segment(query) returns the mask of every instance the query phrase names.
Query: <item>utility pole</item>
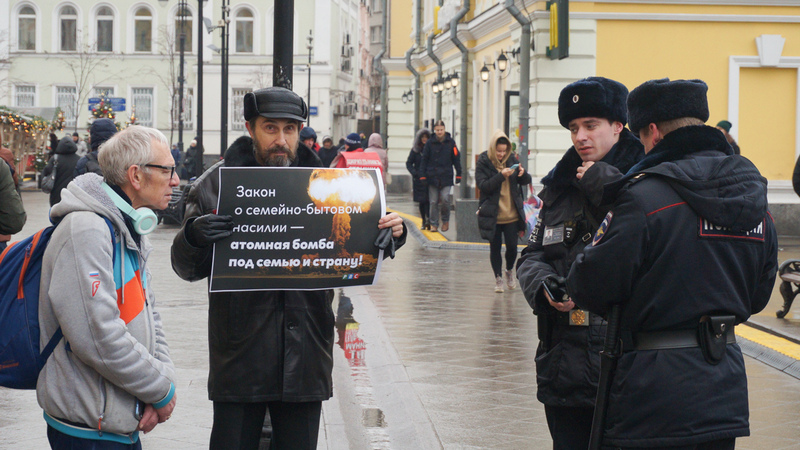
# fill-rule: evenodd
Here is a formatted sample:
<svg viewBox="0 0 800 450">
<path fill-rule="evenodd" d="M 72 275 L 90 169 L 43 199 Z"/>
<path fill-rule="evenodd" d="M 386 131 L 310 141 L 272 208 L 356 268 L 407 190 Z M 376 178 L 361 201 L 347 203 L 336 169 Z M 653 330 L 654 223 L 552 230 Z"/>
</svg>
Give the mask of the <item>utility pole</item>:
<svg viewBox="0 0 800 450">
<path fill-rule="evenodd" d="M 229 56 L 229 47 L 230 43 L 229 34 L 229 24 L 230 0 L 222 0 L 222 25 L 221 36 L 222 40 L 221 59 L 221 108 L 220 149 L 220 156 L 223 157 L 227 148 L 228 104 L 228 78 Z"/>
<path fill-rule="evenodd" d="M 199 161 L 195 175 L 199 176 L 204 172 L 203 155 L 203 89 L 203 36 L 204 30 L 202 18 L 203 18 L 203 0 L 198 0 L 198 16 L 196 21 L 198 33 L 197 51 L 198 55 L 197 94 L 196 92 L 198 106 L 197 111 L 197 157 Z"/>
<path fill-rule="evenodd" d="M 273 74 L 273 86 L 286 88 L 292 91 L 293 77 L 293 30 L 294 0 L 281 0 L 275 2 L 274 7 L 275 15 L 274 15 Z"/>
<path fill-rule="evenodd" d="M 307 37 L 308 42 L 307 46 L 308 52 L 308 81 L 307 104 L 310 110 L 311 105 L 310 97 L 311 85 L 311 68 L 313 45 L 313 39 L 312 30 L 309 30 L 309 34 Z M 310 117 L 311 115 L 309 110 L 309 113 L 307 121 L 307 125 L 310 126 Z"/>
<path fill-rule="evenodd" d="M 186 38 L 185 27 L 185 18 L 186 6 L 183 0 L 179 1 L 179 7 L 178 11 L 180 15 L 180 20 L 179 51 L 180 57 L 179 62 L 180 66 L 179 71 L 179 86 L 178 125 L 178 146 L 179 150 L 182 155 L 184 150 L 183 131 L 184 94 L 185 78 L 184 70 L 185 60 L 185 42 Z"/>
</svg>

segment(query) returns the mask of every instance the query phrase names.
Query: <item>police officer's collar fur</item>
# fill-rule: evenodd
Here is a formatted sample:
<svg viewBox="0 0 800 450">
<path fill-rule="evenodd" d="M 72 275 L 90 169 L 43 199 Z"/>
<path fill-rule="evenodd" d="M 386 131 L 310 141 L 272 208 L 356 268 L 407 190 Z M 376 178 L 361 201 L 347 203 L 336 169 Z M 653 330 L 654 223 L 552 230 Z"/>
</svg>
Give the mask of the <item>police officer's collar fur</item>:
<svg viewBox="0 0 800 450">
<path fill-rule="evenodd" d="M 248 136 L 241 136 L 228 148 L 224 155 L 225 165 L 228 167 L 251 167 L 259 165 L 255 158 L 252 138 Z M 297 149 L 295 159 L 290 166 L 295 167 L 300 166 L 303 167 L 316 167 L 321 165 L 319 158 L 316 153 L 300 142 Z M 314 160 L 317 160 L 315 165 Z"/>
<path fill-rule="evenodd" d="M 623 128 L 618 141 L 601 161 L 617 168 L 623 173 L 627 172 L 640 159 L 643 152 L 638 140 L 627 128 Z M 573 183 L 576 178 L 576 170 L 583 162 L 574 146 L 566 152 L 562 158 L 556 165 L 542 180 L 543 186 L 556 187 L 564 187 Z"/>
<path fill-rule="evenodd" d="M 664 162 L 678 160 L 689 154 L 707 150 L 716 150 L 727 155 L 734 154 L 732 148 L 720 131 L 712 127 L 703 125 L 701 126 L 690 126 L 682 127 L 669 133 L 637 164 L 631 168 L 628 174 L 634 174 L 655 166 Z"/>
</svg>

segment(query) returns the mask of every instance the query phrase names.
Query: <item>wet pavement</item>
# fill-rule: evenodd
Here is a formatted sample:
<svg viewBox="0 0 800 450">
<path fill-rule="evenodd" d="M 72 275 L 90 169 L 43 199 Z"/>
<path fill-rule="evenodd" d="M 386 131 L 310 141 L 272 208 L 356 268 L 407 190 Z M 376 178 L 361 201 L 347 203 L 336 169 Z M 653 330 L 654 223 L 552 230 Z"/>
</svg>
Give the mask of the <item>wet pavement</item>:
<svg viewBox="0 0 800 450">
<path fill-rule="evenodd" d="M 536 399 L 534 354 L 537 342 L 535 318 L 519 290 L 494 294 L 494 281 L 488 261 L 488 245 L 433 245 L 410 236 L 407 245 L 383 264 L 380 279 L 376 286 L 349 288 L 338 294 L 333 308 L 337 312 L 334 376 L 334 398 L 324 403 L 319 449 L 454 449 L 477 448 L 506 449 L 546 449 L 552 447 L 541 404 Z M 207 449 L 212 417 L 211 404 L 207 399 L 207 302 L 205 282 L 188 283 L 178 279 L 169 266 L 169 246 L 178 227 L 162 225 L 150 236 L 155 248 L 149 263 L 154 276 L 154 288 L 179 379 L 178 404 L 172 419 L 142 438 L 144 449 Z M 746 356 L 751 410 L 751 437 L 738 440 L 738 449 L 777 449 L 800 448 L 800 380 L 755 359 Z M 48 449 L 42 416 L 33 392 L 0 389 L 0 449 Z M 47 196 L 38 192 L 23 193 L 30 220 L 20 236 L 26 236 L 47 224 Z M 757 319 L 775 329 L 797 330 L 799 318 L 772 320 L 782 304 L 777 289 L 769 306 Z M 800 255 L 800 240 L 782 240 L 781 260 Z M 415 205 L 403 197 L 388 197 L 388 205 L 401 212 L 416 213 Z M 454 222 L 446 236 L 454 240 Z"/>
</svg>

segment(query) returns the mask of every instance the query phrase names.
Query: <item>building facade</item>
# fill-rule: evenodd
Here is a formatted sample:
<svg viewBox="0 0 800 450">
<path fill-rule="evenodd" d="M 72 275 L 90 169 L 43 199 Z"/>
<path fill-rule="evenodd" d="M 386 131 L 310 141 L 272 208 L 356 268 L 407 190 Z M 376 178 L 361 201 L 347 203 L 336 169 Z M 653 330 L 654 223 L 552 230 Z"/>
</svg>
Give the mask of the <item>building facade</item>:
<svg viewBox="0 0 800 450">
<path fill-rule="evenodd" d="M 569 1 L 569 57 L 555 60 L 548 57 L 554 23 L 550 8 L 553 2 L 486 0 L 471 1 L 445 0 L 440 7 L 437 0 L 392 1 L 390 52 L 383 64 L 389 68 L 389 154 L 407 154 L 415 129 L 442 118 L 458 144 L 464 120 L 467 131 L 466 147 L 470 185 L 474 185 L 474 161 L 486 148 L 495 129 L 505 130 L 516 144 L 527 135 L 529 152 L 528 168 L 536 178 L 544 177 L 571 145 L 570 134 L 557 123 L 557 98 L 563 86 L 587 76 L 603 76 L 619 80 L 631 89 L 653 78 L 687 79 L 700 78 L 709 84 L 710 126 L 724 119 L 734 123 L 731 132 L 741 146 L 742 154 L 754 162 L 770 182 L 770 203 L 795 203 L 800 201 L 791 189 L 791 172 L 800 153 L 800 75 L 800 5 L 792 0 L 684 0 L 680 2 L 652 0 Z M 466 5 L 468 12 L 458 21 L 456 37 L 468 48 L 468 73 L 459 73 L 460 85 L 434 94 L 431 87 L 438 79 L 437 59 L 444 75 L 461 72 L 461 52 L 455 47 L 450 29 L 453 16 Z M 510 13 L 509 4 L 518 9 L 531 25 L 530 79 L 520 80 L 520 22 Z M 411 49 L 410 65 L 420 74 L 419 123 L 414 123 L 414 103 L 400 101 L 402 93 L 414 88 L 414 75 L 407 67 L 406 52 Z M 520 133 L 519 98 L 521 83 L 529 84 L 529 125 L 526 133 Z M 408 21 L 408 11 L 416 12 L 420 8 L 422 23 L 419 36 L 415 20 Z M 468 116 L 460 118 L 459 105 L 462 96 L 468 96 Z M 500 70 L 501 53 L 509 61 L 505 70 Z M 440 98 L 442 114 L 436 115 Z M 481 70 L 488 74 L 485 81 L 481 78 Z"/>
<path fill-rule="evenodd" d="M 61 107 L 66 116 L 66 130 L 85 134 L 91 117 L 90 100 L 101 96 L 115 98 L 119 107 L 124 99 L 124 110 L 116 110 L 116 120 L 124 126 L 135 113 L 136 123 L 158 128 L 177 144 L 180 59 L 180 35 L 184 34 L 184 142 L 188 143 L 197 133 L 198 81 L 198 51 L 203 60 L 203 141 L 206 155 L 220 155 L 222 121 L 220 115 L 223 88 L 228 92 L 228 143 L 246 132 L 242 112 L 242 96 L 250 90 L 272 85 L 272 62 L 274 27 L 274 2 L 229 1 L 229 74 L 227 86 L 222 86 L 221 55 L 217 52 L 222 46 L 220 22 L 223 4 L 221 0 L 202 1 L 202 15 L 198 13 L 198 2 L 180 3 L 174 0 L 112 0 L 96 2 L 81 0 L 0 0 L 0 105 L 21 108 Z M 309 120 L 319 135 L 343 136 L 356 129 L 356 92 L 358 88 L 360 63 L 353 49 L 358 47 L 360 0 L 296 0 L 295 5 L 293 90 L 310 102 L 312 114 Z M 309 71 L 307 35 L 314 37 Z M 198 32 L 203 34 L 203 44 L 198 46 Z M 199 17 L 209 19 L 206 25 Z"/>
</svg>

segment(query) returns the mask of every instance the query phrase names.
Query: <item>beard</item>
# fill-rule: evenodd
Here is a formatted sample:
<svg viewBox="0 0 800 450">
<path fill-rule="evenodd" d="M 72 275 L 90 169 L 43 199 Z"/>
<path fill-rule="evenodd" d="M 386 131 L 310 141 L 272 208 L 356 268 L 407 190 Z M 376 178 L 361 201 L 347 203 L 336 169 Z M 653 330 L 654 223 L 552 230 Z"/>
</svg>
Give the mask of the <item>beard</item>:
<svg viewBox="0 0 800 450">
<path fill-rule="evenodd" d="M 286 167 L 291 165 L 296 158 L 296 150 L 292 150 L 288 146 L 274 145 L 267 149 L 263 149 L 259 141 L 255 138 L 253 138 L 253 149 L 258 163 L 264 166 L 279 167 Z"/>
</svg>

